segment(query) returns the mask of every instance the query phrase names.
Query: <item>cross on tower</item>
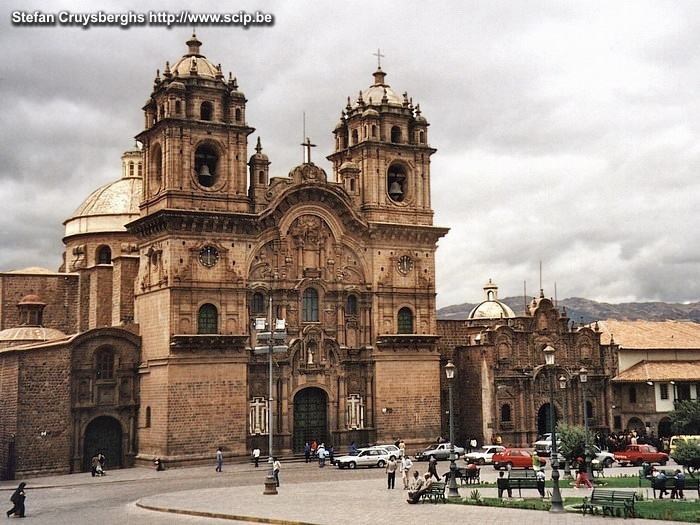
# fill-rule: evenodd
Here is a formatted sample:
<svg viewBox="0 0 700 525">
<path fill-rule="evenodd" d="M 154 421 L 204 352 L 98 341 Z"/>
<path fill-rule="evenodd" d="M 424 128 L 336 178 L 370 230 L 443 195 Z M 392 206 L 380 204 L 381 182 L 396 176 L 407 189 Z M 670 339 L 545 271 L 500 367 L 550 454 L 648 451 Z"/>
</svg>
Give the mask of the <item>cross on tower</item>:
<svg viewBox="0 0 700 525">
<path fill-rule="evenodd" d="M 380 62 L 382 57 L 385 57 L 385 55 L 381 54 L 380 50 L 378 47 L 377 53 L 372 54 L 375 56 L 377 56 L 378 64 L 378 69 L 381 69 L 381 64 Z"/>
<path fill-rule="evenodd" d="M 316 147 L 316 145 L 311 143 L 310 139 L 307 137 L 305 143 L 304 141 L 301 145 L 305 148 L 304 157 L 304 163 L 311 163 L 311 149 L 312 147 Z"/>
</svg>

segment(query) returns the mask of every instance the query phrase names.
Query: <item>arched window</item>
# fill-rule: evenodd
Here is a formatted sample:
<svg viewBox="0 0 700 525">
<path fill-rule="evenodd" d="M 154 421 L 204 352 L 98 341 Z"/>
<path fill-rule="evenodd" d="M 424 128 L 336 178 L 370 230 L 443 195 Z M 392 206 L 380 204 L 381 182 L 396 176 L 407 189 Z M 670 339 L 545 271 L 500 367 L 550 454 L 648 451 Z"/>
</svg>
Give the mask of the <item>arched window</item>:
<svg viewBox="0 0 700 525">
<path fill-rule="evenodd" d="M 235 111 L 235 119 L 236 121 L 240 121 L 242 116 L 241 109 L 237 108 Z"/>
<path fill-rule="evenodd" d="M 413 333 L 413 314 L 410 308 L 404 307 L 399 310 L 398 315 L 398 334 L 409 334 Z"/>
<path fill-rule="evenodd" d="M 591 401 L 587 400 L 586 403 L 586 415 L 588 419 L 593 418 L 593 404 Z"/>
<path fill-rule="evenodd" d="M 629 402 L 632 403 L 636 403 L 637 401 L 636 389 L 634 386 L 630 386 L 628 392 L 629 398 Z"/>
<path fill-rule="evenodd" d="M 407 175 L 404 167 L 400 164 L 392 164 L 389 168 L 387 176 L 387 191 L 391 199 L 396 202 L 401 202 L 405 199 L 407 187 Z"/>
<path fill-rule="evenodd" d="M 265 299 L 263 293 L 257 292 L 253 294 L 251 306 L 251 312 L 255 314 L 264 313 L 265 311 Z"/>
<path fill-rule="evenodd" d="M 145 422 L 145 426 L 146 428 L 150 428 L 151 426 L 151 407 L 149 406 L 146 407 Z"/>
<path fill-rule="evenodd" d="M 509 404 L 505 404 L 501 406 L 501 422 L 511 422 L 512 415 L 511 412 L 511 407 Z"/>
<path fill-rule="evenodd" d="M 216 180 L 217 167 L 219 156 L 214 148 L 206 144 L 203 144 L 198 147 L 195 152 L 195 170 L 198 177 L 198 181 L 202 186 L 209 187 L 213 186 Z"/>
<path fill-rule="evenodd" d="M 207 303 L 200 307 L 198 315 L 198 334 L 214 334 L 218 333 L 218 313 L 217 309 L 214 305 Z"/>
<path fill-rule="evenodd" d="M 114 370 L 114 351 L 108 348 L 99 350 L 96 355 L 96 361 L 95 365 L 96 373 L 96 378 L 104 380 L 113 378 Z"/>
<path fill-rule="evenodd" d="M 421 130 L 419 133 L 419 143 L 424 144 L 425 142 L 425 132 Z"/>
<path fill-rule="evenodd" d="M 111 264 L 111 249 L 107 246 L 102 246 L 97 249 L 97 264 Z"/>
<path fill-rule="evenodd" d="M 394 143 L 400 143 L 401 141 L 401 129 L 397 126 L 393 126 L 391 129 L 391 142 Z"/>
<path fill-rule="evenodd" d="M 177 115 L 180 115 L 181 113 L 181 101 L 176 101 L 175 104 L 175 111 Z"/>
<path fill-rule="evenodd" d="M 129 176 L 132 177 L 134 176 L 134 164 L 133 162 L 129 162 Z"/>
<path fill-rule="evenodd" d="M 359 141 L 358 134 L 358 130 L 356 129 L 352 131 L 352 143 L 353 145 L 358 143 Z"/>
<path fill-rule="evenodd" d="M 212 120 L 213 114 L 213 105 L 209 102 L 203 102 L 200 107 L 200 119 L 208 121 Z"/>
<path fill-rule="evenodd" d="M 259 180 L 259 184 L 264 184 L 265 180 L 264 171 L 259 171 L 258 174 Z"/>
<path fill-rule="evenodd" d="M 156 182 L 159 183 L 162 179 L 163 168 L 162 161 L 162 151 L 159 145 L 155 145 L 153 152 L 152 164 L 152 168 L 154 173 Z"/>
<path fill-rule="evenodd" d="M 355 191 L 355 186 L 356 186 L 354 177 L 353 179 L 352 177 L 349 182 L 350 182 L 350 191 L 353 192 Z"/>
<path fill-rule="evenodd" d="M 305 322 L 319 322 L 319 299 L 317 290 L 313 288 L 308 288 L 304 291 L 302 300 L 303 320 Z"/>
<path fill-rule="evenodd" d="M 372 125 L 371 129 L 372 137 L 375 138 L 377 137 L 377 127 L 376 125 Z"/>
<path fill-rule="evenodd" d="M 354 295 L 349 295 L 346 302 L 346 315 L 352 316 L 357 315 L 357 297 Z"/>
</svg>

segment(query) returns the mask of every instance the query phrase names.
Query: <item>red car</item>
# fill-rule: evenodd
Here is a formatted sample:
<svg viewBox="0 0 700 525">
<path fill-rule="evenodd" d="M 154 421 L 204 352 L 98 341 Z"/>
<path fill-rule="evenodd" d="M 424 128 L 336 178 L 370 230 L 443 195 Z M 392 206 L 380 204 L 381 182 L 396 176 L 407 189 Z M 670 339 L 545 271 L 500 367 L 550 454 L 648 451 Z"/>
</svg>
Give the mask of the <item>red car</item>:
<svg viewBox="0 0 700 525">
<path fill-rule="evenodd" d="M 663 466 L 668 462 L 669 457 L 666 453 L 658 452 L 654 446 L 644 445 L 628 445 L 624 451 L 615 452 L 614 454 L 615 460 L 619 462 L 622 467 L 631 464 L 641 466 L 643 462 L 652 463 L 658 463 Z"/>
<path fill-rule="evenodd" d="M 493 455 L 492 460 L 494 468 L 498 470 L 502 468 L 506 468 L 509 469 L 514 467 L 519 468 L 532 468 L 532 455 L 529 451 L 524 449 L 506 448 L 505 450 Z M 545 459 L 540 458 L 540 463 L 543 467 L 546 463 Z"/>
</svg>

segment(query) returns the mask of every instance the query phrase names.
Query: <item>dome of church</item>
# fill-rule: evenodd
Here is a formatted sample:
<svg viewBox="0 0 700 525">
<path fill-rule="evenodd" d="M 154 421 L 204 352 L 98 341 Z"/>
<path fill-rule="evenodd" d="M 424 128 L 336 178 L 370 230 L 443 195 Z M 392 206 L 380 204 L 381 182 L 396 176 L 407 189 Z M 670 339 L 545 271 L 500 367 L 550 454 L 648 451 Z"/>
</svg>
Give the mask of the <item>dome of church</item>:
<svg viewBox="0 0 700 525">
<path fill-rule="evenodd" d="M 180 77 L 186 77 L 195 76 L 213 79 L 221 78 L 221 71 L 204 56 L 200 52 L 200 47 L 202 44 L 193 33 L 191 39 L 187 43 L 189 51 L 170 68 L 170 72 L 174 75 Z"/>
<path fill-rule="evenodd" d="M 510 307 L 497 299 L 497 293 L 498 287 L 489 278 L 489 282 L 484 287 L 486 300 L 476 305 L 470 312 L 468 318 L 471 319 L 477 319 L 481 318 L 486 319 L 511 318 L 516 316 Z"/>
<path fill-rule="evenodd" d="M 4 348 L 9 346 L 54 340 L 66 337 L 66 335 L 60 330 L 38 326 L 22 326 L 20 327 L 10 328 L 0 331 L 0 348 Z"/>
<path fill-rule="evenodd" d="M 140 165 L 136 162 L 134 170 L 125 168 L 121 179 L 106 184 L 96 190 L 89 196 L 83 202 L 65 222 L 65 236 L 97 232 L 126 232 L 125 225 L 139 217 L 139 205 L 141 198 L 142 179 Z M 122 158 L 124 163 L 134 163 L 134 158 L 142 155 L 141 149 L 135 148 L 124 153 Z"/>
<path fill-rule="evenodd" d="M 359 170 L 359 165 L 354 162 L 350 161 L 346 161 L 340 166 L 339 171 L 350 170 Z"/>
<path fill-rule="evenodd" d="M 367 89 L 361 92 L 362 99 L 365 103 L 365 104 L 378 106 L 384 103 L 391 105 L 403 106 L 402 100 L 384 81 L 386 73 L 380 68 L 378 69 L 374 74 L 374 84 Z M 386 102 L 382 102 L 382 101 L 386 98 Z"/>
<path fill-rule="evenodd" d="M 362 117 L 379 117 L 379 114 L 375 109 L 369 108 L 363 112 Z"/>
</svg>

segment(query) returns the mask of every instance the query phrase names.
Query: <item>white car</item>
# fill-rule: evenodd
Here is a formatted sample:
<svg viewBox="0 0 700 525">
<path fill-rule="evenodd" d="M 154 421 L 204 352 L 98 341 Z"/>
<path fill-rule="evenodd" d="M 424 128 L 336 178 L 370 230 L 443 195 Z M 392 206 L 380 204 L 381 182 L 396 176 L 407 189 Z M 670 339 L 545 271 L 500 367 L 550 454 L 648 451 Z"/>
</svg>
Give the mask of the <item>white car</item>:
<svg viewBox="0 0 700 525">
<path fill-rule="evenodd" d="M 491 464 L 494 453 L 505 451 L 505 447 L 497 445 L 490 445 L 492 446 L 487 446 L 476 449 L 470 453 L 466 454 L 464 458 L 467 463 L 475 463 L 478 465 Z"/>
<path fill-rule="evenodd" d="M 375 467 L 383 468 L 388 462 L 391 454 L 385 449 L 377 447 L 360 449 L 353 455 L 342 456 L 335 459 L 336 464 L 340 469 L 347 468 L 354 469 L 358 467 Z"/>
<path fill-rule="evenodd" d="M 400 449 L 396 445 L 392 444 L 388 445 L 376 445 L 369 447 L 370 449 L 379 448 L 387 450 L 392 458 L 395 459 L 399 458 L 400 454 Z"/>
</svg>

